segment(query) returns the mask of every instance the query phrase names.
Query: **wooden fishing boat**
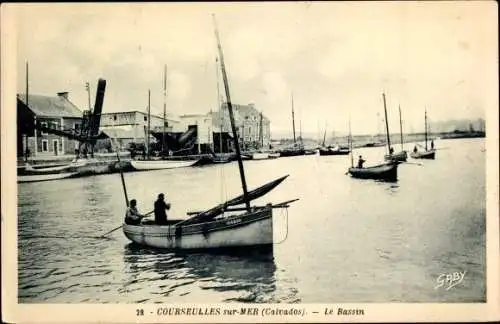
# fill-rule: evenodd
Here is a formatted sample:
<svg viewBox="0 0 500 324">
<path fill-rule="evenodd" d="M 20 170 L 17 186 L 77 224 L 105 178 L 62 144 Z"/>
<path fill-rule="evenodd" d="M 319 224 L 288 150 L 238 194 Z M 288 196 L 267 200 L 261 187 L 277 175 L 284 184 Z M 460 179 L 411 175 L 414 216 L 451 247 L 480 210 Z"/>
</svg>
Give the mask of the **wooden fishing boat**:
<svg viewBox="0 0 500 324">
<path fill-rule="evenodd" d="M 401 108 L 399 105 L 400 133 L 400 137 L 401 151 L 399 152 L 385 155 L 384 158 L 387 161 L 391 161 L 406 162 L 407 160 L 408 155 L 406 151 L 404 149 L 404 142 L 403 138 L 402 123 Z"/>
<path fill-rule="evenodd" d="M 243 194 L 235 198 L 202 212 L 192 212 L 187 214 L 191 217 L 184 220 L 173 220 L 162 226 L 147 223 L 136 225 L 123 224 L 123 232 L 128 239 L 135 243 L 150 247 L 177 250 L 206 250 L 248 247 L 253 248 L 273 245 L 273 231 L 272 212 L 274 208 L 287 208 L 293 200 L 277 204 L 268 204 L 264 206 L 255 206 L 251 207 L 250 202 L 264 195 L 276 187 L 288 176 L 284 176 L 248 192 L 235 122 L 233 113 L 223 55 L 217 27 L 214 28 L 217 41 L 222 73 L 224 81 L 229 114 L 234 141 Z M 128 202 L 122 173 L 121 175 L 127 202 Z M 242 204 L 246 207 L 236 207 Z M 225 213 L 232 214 L 226 217 Z"/>
<path fill-rule="evenodd" d="M 79 174 L 77 173 L 79 172 L 58 172 L 60 173 L 44 174 L 43 174 L 21 175 L 17 176 L 17 183 L 34 182 L 49 181 L 53 180 L 57 180 L 74 177 Z"/>
<path fill-rule="evenodd" d="M 350 152 L 349 148 L 344 148 L 337 146 L 338 147 L 334 147 L 328 146 L 330 147 L 323 147 L 319 148 L 319 155 L 321 156 L 340 155 L 348 155 Z"/>
<path fill-rule="evenodd" d="M 292 118 L 293 143 L 291 146 L 285 147 L 279 150 L 280 157 L 290 157 L 294 156 L 305 155 L 306 151 L 302 142 L 302 138 L 300 142 L 298 142 L 296 138 L 295 127 L 295 116 L 294 107 L 293 92 L 291 95 Z"/>
<path fill-rule="evenodd" d="M 349 168 L 348 171 L 351 176 L 355 178 L 366 179 L 382 180 L 389 181 L 397 181 L 397 172 L 398 162 L 391 161 L 386 163 L 369 167 L 365 167 L 361 168 L 353 167 Z"/>
<path fill-rule="evenodd" d="M 406 162 L 407 160 L 408 155 L 406 151 L 400 151 L 400 152 L 389 154 L 384 155 L 384 159 L 387 161 L 391 161 Z"/>
<path fill-rule="evenodd" d="M 410 153 L 410 156 L 415 159 L 435 159 L 435 154 L 436 150 L 434 149 L 430 149 L 432 150 L 420 151 Z"/>
<path fill-rule="evenodd" d="M 351 153 L 351 167 L 349 168 L 347 173 L 351 175 L 352 177 L 362 179 L 369 179 L 385 181 L 397 181 L 397 169 L 400 162 L 392 160 L 381 164 L 368 167 L 354 167 L 353 163 L 352 140 L 350 121 L 349 122 L 349 142 Z M 386 130 L 388 149 L 390 151 L 390 145 L 389 128 L 387 118 L 386 102 L 385 98 L 385 94 L 383 92 L 384 111 L 385 109 Z"/>
<path fill-rule="evenodd" d="M 410 155 L 411 157 L 415 159 L 435 159 L 435 153 L 436 151 L 433 146 L 434 146 L 432 141 L 431 145 L 431 149 L 429 151 L 428 146 L 428 138 L 427 113 L 425 108 L 425 114 L 424 112 L 425 118 L 425 148 L 424 146 L 425 151 L 418 151 L 417 147 L 416 145 L 414 150 Z"/>
</svg>

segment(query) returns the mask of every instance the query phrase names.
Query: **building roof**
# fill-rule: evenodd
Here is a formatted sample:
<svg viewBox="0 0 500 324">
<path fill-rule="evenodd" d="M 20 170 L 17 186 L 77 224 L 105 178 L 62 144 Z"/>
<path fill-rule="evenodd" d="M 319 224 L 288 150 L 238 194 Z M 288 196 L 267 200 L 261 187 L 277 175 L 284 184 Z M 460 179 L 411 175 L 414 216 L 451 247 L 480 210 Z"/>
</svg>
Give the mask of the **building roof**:
<svg viewBox="0 0 500 324">
<path fill-rule="evenodd" d="M 82 118 L 83 113 L 79 108 L 70 101 L 62 96 L 53 96 L 33 95 L 29 95 L 28 101 L 29 109 L 33 111 L 36 115 L 40 116 L 51 117 L 73 117 Z M 17 98 L 26 105 L 26 94 L 18 94 Z"/>
</svg>

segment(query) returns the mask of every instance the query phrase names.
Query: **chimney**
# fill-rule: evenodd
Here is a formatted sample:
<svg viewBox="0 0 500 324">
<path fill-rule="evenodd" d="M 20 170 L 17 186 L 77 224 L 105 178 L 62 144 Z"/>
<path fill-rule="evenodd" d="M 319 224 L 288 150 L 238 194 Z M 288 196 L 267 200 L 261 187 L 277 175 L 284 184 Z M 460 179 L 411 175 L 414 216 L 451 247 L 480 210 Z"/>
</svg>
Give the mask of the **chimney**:
<svg viewBox="0 0 500 324">
<path fill-rule="evenodd" d="M 68 100 L 68 92 L 59 92 L 57 93 L 58 97 L 64 98 L 64 99 Z"/>
</svg>

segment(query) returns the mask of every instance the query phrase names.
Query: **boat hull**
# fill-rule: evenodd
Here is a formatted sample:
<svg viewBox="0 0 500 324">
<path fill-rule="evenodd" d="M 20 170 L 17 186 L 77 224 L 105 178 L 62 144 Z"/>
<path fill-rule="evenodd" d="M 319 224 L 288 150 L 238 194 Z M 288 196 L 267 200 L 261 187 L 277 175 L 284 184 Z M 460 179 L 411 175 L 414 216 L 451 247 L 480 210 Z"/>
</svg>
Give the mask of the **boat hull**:
<svg viewBox="0 0 500 324">
<path fill-rule="evenodd" d="M 149 161 L 137 160 L 133 160 L 130 162 L 133 168 L 139 171 L 154 170 L 169 169 L 187 167 L 193 166 L 198 160 L 181 161 L 165 160 Z"/>
<path fill-rule="evenodd" d="M 77 172 L 64 172 L 64 173 L 42 174 L 25 175 L 21 175 L 17 176 L 17 182 L 19 183 L 32 182 L 38 182 L 45 181 L 56 180 L 74 177 L 79 173 Z"/>
<path fill-rule="evenodd" d="M 269 158 L 269 154 L 268 153 L 258 152 L 257 153 L 253 153 L 251 156 L 252 160 L 264 160 Z"/>
<path fill-rule="evenodd" d="M 349 168 L 348 172 L 352 177 L 362 179 L 369 179 L 389 181 L 397 181 L 397 171 L 398 163 L 387 163 L 379 165 L 365 168 Z"/>
<path fill-rule="evenodd" d="M 162 226 L 154 225 L 133 225 L 123 224 L 123 231 L 126 237 L 133 242 L 140 245 L 154 248 L 174 250 L 212 250 L 273 245 L 272 207 L 266 207 L 261 209 L 238 215 L 235 215 L 219 220 L 186 225 L 175 226 L 175 224 Z"/>
<path fill-rule="evenodd" d="M 419 152 L 413 152 L 409 155 L 413 158 L 416 159 L 435 159 L 435 150 L 429 150 L 431 151 Z"/>
<path fill-rule="evenodd" d="M 284 150 L 279 152 L 281 158 L 282 157 L 289 157 L 296 156 L 305 155 L 305 150 Z"/>
<path fill-rule="evenodd" d="M 319 149 L 319 155 L 322 156 L 339 155 L 347 155 L 351 152 L 349 150 L 339 149 L 340 150 L 323 149 Z"/>
<path fill-rule="evenodd" d="M 387 161 L 406 162 L 408 156 L 406 151 L 400 151 L 402 152 L 394 153 L 391 155 L 385 155 L 384 158 Z"/>
</svg>

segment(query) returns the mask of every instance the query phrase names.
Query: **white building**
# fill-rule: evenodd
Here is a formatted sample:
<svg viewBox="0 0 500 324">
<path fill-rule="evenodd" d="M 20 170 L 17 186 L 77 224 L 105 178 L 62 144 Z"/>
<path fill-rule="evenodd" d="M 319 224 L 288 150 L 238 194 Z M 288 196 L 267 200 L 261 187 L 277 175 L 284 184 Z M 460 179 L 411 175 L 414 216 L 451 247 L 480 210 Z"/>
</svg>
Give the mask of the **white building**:
<svg viewBox="0 0 500 324">
<path fill-rule="evenodd" d="M 148 114 L 141 111 L 131 111 L 127 112 L 102 113 L 100 127 L 103 132 L 111 134 L 120 134 L 126 142 L 144 142 L 146 135 L 148 124 Z M 165 132 L 180 132 L 184 131 L 179 119 L 171 115 L 167 115 L 165 127 Z M 161 132 L 163 129 L 163 117 L 151 114 L 150 127 L 151 131 Z M 149 139 L 153 140 L 153 136 Z M 127 144 L 122 142 L 122 145 Z"/>
</svg>

